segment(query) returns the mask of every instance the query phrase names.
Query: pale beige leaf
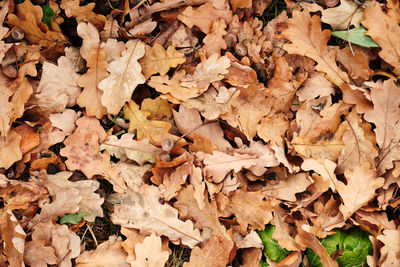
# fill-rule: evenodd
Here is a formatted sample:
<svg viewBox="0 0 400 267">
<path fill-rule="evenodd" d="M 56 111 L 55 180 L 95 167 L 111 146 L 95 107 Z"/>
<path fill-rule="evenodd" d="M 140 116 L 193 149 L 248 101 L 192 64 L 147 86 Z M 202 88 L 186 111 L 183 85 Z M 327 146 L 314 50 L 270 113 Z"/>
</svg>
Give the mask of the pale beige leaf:
<svg viewBox="0 0 400 267">
<path fill-rule="evenodd" d="M 196 157 L 202 161 L 205 165 L 204 169 L 206 173 L 207 177 L 212 179 L 215 184 L 221 182 L 230 171 L 239 172 L 243 168 L 250 168 L 258 163 L 258 156 L 254 155 L 234 153 L 235 154 L 231 155 L 218 151 L 213 151 L 212 155 L 200 151 L 196 153 Z"/>
<path fill-rule="evenodd" d="M 121 237 L 114 236 L 110 236 L 108 241 L 104 242 L 98 246 L 95 250 L 88 251 L 84 251 L 76 260 L 76 266 L 79 267 L 126 267 L 130 266 L 127 261 L 127 254 L 124 250 L 122 246 L 122 241 Z"/>
<path fill-rule="evenodd" d="M 131 40 L 126 43 L 127 50 L 123 52 L 121 57 L 113 61 L 108 65 L 107 69 L 111 74 L 97 85 L 103 92 L 101 99 L 102 104 L 106 107 L 108 112 L 112 114 L 117 114 L 123 106 L 125 102 L 129 101 L 136 86 L 145 82 L 145 78 L 141 72 L 141 67 L 138 61 L 145 53 L 145 45 L 140 41 L 135 41 Z"/>
<path fill-rule="evenodd" d="M 186 181 L 190 174 L 191 176 L 194 165 L 193 164 L 193 157 L 191 157 L 188 161 L 175 169 L 172 174 L 168 175 L 168 174 L 164 175 L 163 180 L 163 184 L 159 186 L 160 190 L 164 193 L 162 195 L 165 200 L 169 201 L 177 195 L 180 190 L 182 186 Z"/>
<path fill-rule="evenodd" d="M 77 97 L 81 92 L 80 88 L 77 84 L 80 75 L 76 73 L 70 60 L 63 56 L 57 60 L 58 66 L 46 61 L 43 64 L 43 70 L 42 77 L 39 84 L 35 98 L 34 104 L 38 105 L 41 110 L 52 113 L 61 112 L 67 107 L 75 106 Z"/>
<path fill-rule="evenodd" d="M 61 112 L 63 113 L 54 113 L 50 115 L 49 119 L 54 127 L 56 127 L 62 130 L 65 135 L 69 135 L 73 132 L 76 127 L 75 123 L 76 121 L 79 117 L 81 112 L 78 112 L 78 113 L 71 109 L 66 109 Z"/>
<path fill-rule="evenodd" d="M 325 181 L 329 183 L 329 185 L 333 192 L 337 192 L 336 190 L 336 186 L 335 182 L 337 179 L 335 173 L 335 171 L 337 164 L 327 159 L 323 161 L 319 161 L 311 158 L 305 158 L 301 166 L 301 167 L 304 171 L 308 171 L 312 170 L 320 175 Z"/>
<path fill-rule="evenodd" d="M 400 230 L 398 227 L 397 229 L 393 229 L 385 230 L 381 234 L 377 236 L 377 239 L 383 243 L 385 245 L 380 249 L 381 255 L 381 259 L 386 259 L 384 258 L 389 257 L 390 252 L 397 254 L 400 250 Z"/>
<path fill-rule="evenodd" d="M 152 232 L 151 236 L 146 237 L 142 243 L 138 243 L 135 248 L 136 260 L 132 264 L 132 266 L 155 267 L 159 267 L 164 266 L 169 257 L 169 253 L 165 251 L 162 251 L 161 244 L 161 238 L 156 235 Z"/>
<path fill-rule="evenodd" d="M 350 25 L 354 25 L 355 27 L 359 27 L 362 20 L 364 16 L 364 10 L 355 2 L 347 0 L 341 0 L 339 6 L 332 8 L 328 8 L 323 10 L 321 20 L 323 22 L 331 25 L 333 29 L 337 29 L 342 30 L 347 29 Z"/>
<path fill-rule="evenodd" d="M 24 262 L 32 267 L 46 267 L 49 265 L 55 265 L 57 262 L 57 257 L 55 256 L 55 252 L 54 248 L 50 246 L 46 246 L 46 241 L 44 240 L 34 240 L 36 241 L 31 241 L 26 243 L 26 246 L 24 254 Z M 40 255 L 40 257 L 37 256 Z"/>
<path fill-rule="evenodd" d="M 3 168 L 8 169 L 15 162 L 21 159 L 22 159 L 22 153 L 20 147 L 20 145 L 22 138 L 16 131 L 12 130 L 10 130 L 7 137 L 0 138 L 0 168 Z"/>
<path fill-rule="evenodd" d="M 154 233 L 167 236 L 172 241 L 180 242 L 192 248 L 198 243 L 203 241 L 199 231 L 193 228 L 193 224 L 190 220 L 184 221 L 178 219 L 178 211 L 166 203 L 161 205 L 159 201 L 161 194 L 158 188 L 154 186 L 144 185 L 139 192 L 128 191 L 127 193 L 121 196 L 121 204 L 115 205 L 114 212 L 111 216 L 113 223 L 118 224 L 124 227 L 139 229 L 144 234 Z"/>
<path fill-rule="evenodd" d="M 224 36 L 225 36 L 227 32 L 225 30 L 226 25 L 224 19 L 220 19 L 213 22 L 211 31 L 203 40 L 204 45 L 200 50 L 204 51 L 206 56 L 209 57 L 213 54 L 218 54 L 218 57 L 221 53 L 221 49 L 226 49 L 227 47 L 225 39 L 224 41 Z"/>
<path fill-rule="evenodd" d="M 315 98 L 320 97 L 328 96 L 334 93 L 333 84 L 326 79 L 323 74 L 322 74 L 318 72 L 313 72 L 310 76 L 305 82 L 303 86 L 296 92 L 297 97 L 298 96 L 300 101 L 307 101 Z"/>
<path fill-rule="evenodd" d="M 264 186 L 262 190 L 265 196 L 270 197 L 274 197 L 282 200 L 291 201 L 296 201 L 296 196 L 295 194 L 299 193 L 304 192 L 311 183 L 310 179 L 309 179 L 305 173 L 300 173 L 298 174 L 294 174 L 289 176 L 284 180 L 280 180 L 274 183 L 274 181 L 269 182 L 266 186 Z"/>
</svg>

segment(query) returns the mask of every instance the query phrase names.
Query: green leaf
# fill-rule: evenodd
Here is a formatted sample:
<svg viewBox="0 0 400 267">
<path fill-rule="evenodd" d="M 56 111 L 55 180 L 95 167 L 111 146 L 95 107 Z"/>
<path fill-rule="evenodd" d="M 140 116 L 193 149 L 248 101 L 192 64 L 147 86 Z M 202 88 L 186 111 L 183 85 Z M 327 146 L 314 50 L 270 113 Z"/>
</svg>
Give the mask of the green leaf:
<svg viewBox="0 0 400 267">
<path fill-rule="evenodd" d="M 67 214 L 60 218 L 59 221 L 60 224 L 73 224 L 73 225 L 77 224 L 86 216 L 91 215 L 91 213 L 85 212 L 83 213 L 77 213 Z"/>
<path fill-rule="evenodd" d="M 267 267 L 270 265 L 268 263 L 262 260 L 260 262 L 261 267 Z"/>
<path fill-rule="evenodd" d="M 268 224 L 270 225 L 266 225 L 265 229 L 263 231 L 259 231 L 258 233 L 263 243 L 264 247 L 264 252 L 269 259 L 272 260 L 280 262 L 290 254 L 290 252 L 285 249 L 281 248 L 276 240 L 272 238 L 273 233 L 275 229 L 275 226 Z"/>
<path fill-rule="evenodd" d="M 365 34 L 367 30 L 362 26 L 359 26 L 361 27 L 350 29 L 349 31 L 345 30 L 343 31 L 333 31 L 331 32 L 332 36 L 333 36 L 337 37 L 346 41 L 350 41 L 350 42 L 361 46 L 368 47 L 380 47 L 375 43 L 372 38 L 366 35 Z"/>
<path fill-rule="evenodd" d="M 55 14 L 52 9 L 48 6 L 42 6 L 43 13 L 42 22 L 46 24 L 48 26 L 52 25 L 51 24 L 51 17 L 54 16 L 55 16 Z"/>
<path fill-rule="evenodd" d="M 373 254 L 373 248 L 371 243 L 368 237 L 368 233 L 363 231 L 358 228 L 352 228 L 347 230 L 335 229 L 336 233 L 325 238 L 321 240 L 321 244 L 325 247 L 329 255 L 331 255 L 336 251 L 338 251 L 340 256 L 336 259 L 340 267 L 362 266 L 366 266 L 366 257 Z M 323 267 L 320 261 L 320 257 L 314 253 L 311 249 L 307 249 L 306 252 L 310 267 Z"/>
</svg>

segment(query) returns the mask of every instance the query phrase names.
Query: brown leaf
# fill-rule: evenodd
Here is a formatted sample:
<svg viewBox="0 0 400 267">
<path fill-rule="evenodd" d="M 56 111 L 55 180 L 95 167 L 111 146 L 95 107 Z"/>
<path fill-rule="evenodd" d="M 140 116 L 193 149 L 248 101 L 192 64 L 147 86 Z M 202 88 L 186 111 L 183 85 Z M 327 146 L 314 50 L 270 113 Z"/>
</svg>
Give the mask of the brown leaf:
<svg viewBox="0 0 400 267">
<path fill-rule="evenodd" d="M 60 7 L 64 9 L 65 13 L 68 18 L 73 17 L 77 20 L 78 24 L 79 23 L 83 21 L 87 21 L 93 24 L 99 30 L 103 29 L 104 24 L 106 23 L 106 19 L 103 15 L 97 14 L 92 11 L 95 5 L 95 3 L 90 3 L 85 6 L 80 6 L 80 1 L 78 0 L 62 0 Z"/>
<path fill-rule="evenodd" d="M 260 263 L 262 255 L 262 249 L 258 248 L 249 248 L 241 250 L 240 256 L 242 261 L 242 265 L 239 266 L 241 267 L 256 267 L 260 266 Z"/>
<path fill-rule="evenodd" d="M 344 174 L 347 181 L 346 185 L 340 181 L 335 181 L 336 188 L 339 194 L 343 200 L 343 204 L 339 208 L 342 213 L 345 219 L 349 218 L 352 214 L 360 208 L 365 205 L 376 196 L 375 190 L 379 188 L 384 184 L 384 178 L 378 178 L 375 171 L 371 169 L 369 163 L 365 162 L 354 168 L 354 171 L 345 170 Z"/>
<path fill-rule="evenodd" d="M 84 251 L 76 260 L 76 266 L 83 267 L 96 266 L 100 267 L 113 266 L 117 266 L 126 267 L 130 266 L 127 261 L 127 255 L 122 246 L 122 241 L 121 237 L 114 236 L 110 236 L 108 240 L 99 245 L 95 250 L 88 251 Z"/>
<path fill-rule="evenodd" d="M 183 264 L 184 267 L 210 266 L 217 267 L 225 267 L 229 262 L 230 252 L 233 246 L 233 242 L 231 240 L 227 239 L 217 236 L 213 236 L 206 242 L 202 248 L 196 247 L 191 251 L 190 261 Z"/>
<path fill-rule="evenodd" d="M 122 56 L 114 60 L 107 66 L 107 70 L 110 72 L 110 76 L 102 80 L 98 85 L 98 86 L 103 92 L 101 99 L 102 104 L 106 107 L 108 112 L 112 114 L 117 114 L 125 103 L 130 100 L 133 92 L 137 85 L 144 83 L 146 79 L 141 72 L 141 67 L 137 60 L 144 56 L 145 50 L 145 45 L 140 41 L 134 41 L 132 40 L 126 43 L 127 50 L 122 53 Z"/>
<path fill-rule="evenodd" d="M 318 72 L 314 72 L 310 74 L 310 76 L 305 82 L 301 88 L 296 92 L 296 94 L 299 98 L 300 101 L 307 101 L 315 98 L 320 97 L 328 96 L 334 93 L 333 84 L 326 79 L 324 75 Z"/>
<path fill-rule="evenodd" d="M 197 8 L 193 8 L 190 6 L 185 9 L 182 13 L 178 15 L 178 19 L 191 28 L 195 26 L 199 27 L 204 33 L 209 34 L 212 28 L 213 21 L 220 19 L 224 19 L 226 24 L 229 24 L 232 18 L 232 11 L 225 9 L 217 9 L 213 7 L 212 2 L 208 2 Z"/>
<path fill-rule="evenodd" d="M 390 257 L 390 253 L 392 253 L 397 254 L 400 250 L 400 238 L 399 240 L 400 233 L 400 229 L 398 228 L 396 229 L 392 229 L 384 230 L 381 234 L 377 236 L 377 239 L 383 243 L 385 245 L 381 248 L 380 253 L 381 251 L 381 257 L 380 262 L 385 260 L 385 258 Z M 397 258 L 397 262 L 398 264 L 398 260 Z M 391 265 L 394 266 L 396 265 Z"/>
<path fill-rule="evenodd" d="M 370 76 L 374 73 L 369 67 L 369 60 L 365 54 L 365 50 L 357 49 L 353 48 L 354 52 L 354 56 L 349 47 L 342 48 L 344 49 L 337 50 L 337 60 L 345 66 L 349 73 L 349 76 L 355 79 L 362 78 L 360 79 L 368 80 Z"/>
<path fill-rule="evenodd" d="M 365 8 L 364 14 L 365 18 L 361 23 L 369 30 L 365 33 L 373 38 L 373 40 L 379 45 L 382 50 L 379 52 L 379 56 L 388 63 L 394 67 L 394 73 L 399 76 L 400 72 L 400 59 L 398 56 L 400 53 L 400 27 L 396 21 L 383 12 L 379 4 L 380 3 L 373 3 Z"/>
<path fill-rule="evenodd" d="M 25 248 L 25 242 L 26 234 L 20 225 L 18 221 L 14 215 L 11 210 L 2 210 L 0 217 L 0 232 L 2 239 L 4 243 L 3 247 L 3 251 L 7 257 L 10 266 L 24 266 L 23 259 L 24 252 Z"/>
<path fill-rule="evenodd" d="M 265 186 L 264 186 L 262 190 L 265 196 L 269 197 L 273 197 L 277 198 L 281 200 L 292 201 L 296 201 L 296 195 L 294 194 L 304 192 L 309 185 L 311 184 L 310 180 L 305 173 L 300 173 L 298 174 L 288 176 L 285 180 L 280 180 L 276 183 L 270 182 Z"/>
<path fill-rule="evenodd" d="M 39 133 L 36 132 L 34 128 L 31 127 L 26 124 L 22 124 L 13 129 L 15 130 L 14 131 L 18 133 L 22 138 L 20 145 L 21 153 L 24 154 L 30 151 L 39 145 Z"/>
<path fill-rule="evenodd" d="M 283 138 L 285 134 L 289 127 L 289 122 L 285 115 L 282 113 L 280 113 L 275 116 L 271 117 L 264 117 L 257 126 L 257 135 L 261 138 L 266 142 L 271 141 L 271 143 L 283 144 Z"/>
<path fill-rule="evenodd" d="M 71 135 L 64 141 L 65 147 L 60 150 L 60 154 L 69 159 L 65 162 L 69 170 L 81 170 L 88 178 L 92 178 L 95 175 L 102 175 L 113 185 L 116 192 L 123 192 L 126 188 L 125 182 L 123 180 L 118 174 L 116 169 L 111 167 L 109 154 L 105 153 L 100 153 L 99 148 L 99 142 L 102 142 L 106 138 L 106 134 L 98 120 L 92 117 L 84 116 L 76 121 L 77 127 L 73 134 Z"/>
<path fill-rule="evenodd" d="M 350 25 L 354 25 L 355 27 L 359 27 L 360 23 L 364 16 L 363 9 L 359 7 L 357 3 L 347 0 L 341 0 L 339 6 L 332 8 L 328 8 L 323 10 L 321 20 L 323 22 L 331 25 L 333 29 L 337 29 L 342 30 L 347 29 Z"/>
<path fill-rule="evenodd" d="M 31 241 L 26 243 L 26 246 L 24 254 L 24 262 L 29 265 L 33 267 L 40 267 L 49 265 L 53 265 L 57 264 L 57 257 L 56 257 L 54 248 L 50 246 L 46 246 L 46 241 L 44 240 L 34 240 L 36 241 Z M 40 257 L 37 256 L 40 255 Z"/>
<path fill-rule="evenodd" d="M 290 54 L 296 54 L 309 57 L 317 62 L 316 70 L 326 73 L 328 80 L 338 86 L 344 83 L 348 83 L 349 81 L 348 75 L 344 72 L 336 65 L 335 54 L 335 50 L 329 50 L 327 44 L 330 38 L 330 31 L 328 30 L 321 31 L 321 22 L 319 17 L 315 15 L 311 18 L 309 12 L 300 12 L 295 10 L 293 13 L 293 17 L 287 21 L 288 27 L 283 33 L 284 36 L 293 43 L 284 45 L 284 49 Z"/>
<path fill-rule="evenodd" d="M 166 51 L 160 44 L 156 44 L 152 47 L 148 46 L 145 47 L 145 52 L 144 56 L 138 61 L 142 67 L 142 71 L 146 79 L 147 79 L 154 74 L 158 73 L 162 76 L 166 74 L 170 69 L 178 66 L 186 61 L 185 55 L 175 50 L 174 46 L 169 46 Z"/>
<path fill-rule="evenodd" d="M 182 186 L 186 181 L 189 175 L 191 175 L 193 170 L 193 157 L 190 157 L 188 161 L 182 165 L 176 168 L 172 174 L 168 175 L 168 174 L 164 175 L 163 184 L 159 187 L 161 188 L 159 189 L 163 191 L 163 198 L 168 201 L 175 197 L 181 189 Z"/>
<path fill-rule="evenodd" d="M 227 32 L 225 31 L 226 25 L 224 19 L 214 20 L 210 33 L 202 40 L 204 44 L 200 51 L 204 51 L 206 56 L 209 57 L 213 54 L 216 53 L 219 57 L 221 53 L 221 49 L 226 49 L 227 47 L 224 37 L 225 36 Z"/>
<path fill-rule="evenodd" d="M 0 168 L 4 168 L 7 169 L 18 160 L 22 159 L 22 153 L 20 147 L 21 142 L 22 138 L 16 131 L 12 130 L 10 130 L 7 137 L 0 138 Z"/>
</svg>

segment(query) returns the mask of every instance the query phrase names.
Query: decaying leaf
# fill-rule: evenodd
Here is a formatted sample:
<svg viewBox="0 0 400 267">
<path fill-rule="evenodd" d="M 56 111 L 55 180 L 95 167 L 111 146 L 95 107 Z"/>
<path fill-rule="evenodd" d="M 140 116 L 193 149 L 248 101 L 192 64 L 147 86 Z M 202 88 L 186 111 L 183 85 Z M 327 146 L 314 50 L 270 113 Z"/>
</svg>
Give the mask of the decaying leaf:
<svg viewBox="0 0 400 267">
<path fill-rule="evenodd" d="M 363 18 L 363 9 L 359 7 L 357 3 L 351 1 L 345 0 L 341 0 L 339 6 L 333 8 L 329 8 L 322 11 L 321 21 L 325 23 L 329 24 L 335 29 L 339 29 L 343 30 L 348 28 L 350 25 L 354 25 L 356 27 L 360 26 L 360 23 Z"/>
</svg>

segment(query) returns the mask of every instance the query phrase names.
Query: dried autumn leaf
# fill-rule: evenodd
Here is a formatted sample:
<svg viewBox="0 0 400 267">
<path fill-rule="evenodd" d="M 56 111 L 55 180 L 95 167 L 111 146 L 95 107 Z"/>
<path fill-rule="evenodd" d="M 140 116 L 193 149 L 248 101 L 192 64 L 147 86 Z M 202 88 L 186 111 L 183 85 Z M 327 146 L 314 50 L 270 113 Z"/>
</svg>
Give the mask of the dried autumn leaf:
<svg viewBox="0 0 400 267">
<path fill-rule="evenodd" d="M 127 255 L 122 246 L 122 241 L 121 237 L 114 236 L 110 236 L 108 240 L 102 243 L 94 250 L 88 251 L 84 251 L 76 260 L 76 266 L 81 267 L 89 267 L 96 266 L 100 267 L 113 266 L 117 266 L 126 267 L 131 266 L 127 262 Z"/>
<path fill-rule="evenodd" d="M 313 72 L 310 76 L 300 88 L 296 93 L 296 94 L 299 98 L 300 101 L 307 101 L 315 98 L 320 97 L 328 96 L 334 93 L 333 84 L 326 79 L 323 74 L 322 74 L 318 72 Z"/>
<path fill-rule="evenodd" d="M 22 153 L 20 147 L 20 145 L 22 138 L 16 131 L 12 130 L 10 130 L 7 137 L 3 138 L 0 138 L 0 168 L 3 168 L 8 169 L 15 162 L 21 159 L 22 159 Z"/>
<path fill-rule="evenodd" d="M 154 99 L 148 98 L 144 99 L 141 104 L 141 110 L 148 112 L 151 114 L 147 117 L 150 119 L 161 119 L 165 117 L 169 119 L 173 116 L 172 115 L 171 104 L 166 100 L 159 97 L 158 97 Z"/>
<path fill-rule="evenodd" d="M 258 156 L 254 155 L 234 153 L 235 154 L 231 155 L 218 151 L 213 151 L 212 155 L 200 151 L 196 153 L 196 157 L 200 160 L 205 164 L 205 170 L 207 177 L 212 179 L 214 183 L 219 183 L 223 181 L 223 180 L 230 171 L 239 172 L 243 168 L 250 168 L 258 163 Z"/>
<path fill-rule="evenodd" d="M 156 235 L 152 232 L 151 236 L 146 237 L 142 243 L 138 243 L 135 248 L 136 260 L 130 264 L 133 266 L 142 266 L 155 267 L 164 266 L 169 257 L 169 253 L 166 251 L 162 251 L 161 244 L 161 238 Z"/>
<path fill-rule="evenodd" d="M 365 8 L 364 14 L 365 18 L 362 23 L 368 30 L 366 34 L 372 37 L 373 40 L 379 45 L 382 50 L 379 52 L 379 56 L 388 63 L 394 67 L 394 73 L 399 76 L 400 72 L 400 57 L 398 56 L 400 53 L 400 27 L 396 21 L 382 11 L 379 3 L 373 3 Z"/>
<path fill-rule="evenodd" d="M 344 174 L 347 181 L 346 186 L 343 182 L 336 180 L 335 183 L 336 187 L 339 194 L 343 200 L 343 204 L 339 208 L 343 215 L 345 219 L 349 218 L 352 214 L 360 208 L 365 205 L 376 196 L 375 191 L 383 185 L 385 180 L 384 178 L 378 178 L 375 171 L 370 168 L 370 164 L 366 162 L 355 167 L 353 171 L 345 170 Z"/>
<path fill-rule="evenodd" d="M 196 247 L 191 251 L 190 261 L 183 264 L 183 267 L 211 266 L 216 267 L 225 267 L 229 263 L 230 253 L 233 247 L 233 243 L 231 240 L 227 239 L 217 236 L 213 236 L 204 244 L 202 248 Z"/>
<path fill-rule="evenodd" d="M 353 48 L 354 52 L 352 53 L 349 47 L 344 48 L 337 51 L 337 60 L 344 65 L 349 72 L 349 76 L 355 79 L 361 78 L 365 80 L 368 80 L 370 76 L 374 73 L 369 67 L 369 61 L 366 55 L 364 50 Z"/>
<path fill-rule="evenodd" d="M 226 239 L 230 238 L 224 226 L 220 223 L 219 218 L 220 214 L 217 208 L 217 205 L 215 201 L 210 201 L 204 195 L 201 195 L 204 207 L 199 207 L 198 202 L 195 197 L 196 192 L 193 185 L 189 185 L 181 190 L 176 198 L 177 202 L 174 203 L 174 207 L 178 209 L 181 219 L 190 219 L 194 221 L 195 227 L 204 231 L 209 231 L 213 235 L 222 237 Z"/>
<path fill-rule="evenodd" d="M 100 119 L 107 113 L 106 109 L 103 105 L 101 101 L 102 93 L 99 89 L 98 85 L 103 79 L 107 78 L 109 74 L 106 70 L 107 66 L 105 59 L 105 53 L 103 47 L 95 47 L 90 50 L 89 58 L 87 58 L 87 63 L 88 71 L 79 78 L 77 82 L 79 86 L 83 87 L 83 91 L 77 98 L 77 104 L 82 107 L 86 108 L 87 115 L 91 116 L 95 116 Z"/>
<path fill-rule="evenodd" d="M 197 8 L 193 8 L 190 6 L 185 9 L 182 13 L 178 15 L 178 19 L 188 26 L 190 29 L 194 26 L 198 27 L 206 34 L 210 33 L 212 27 L 213 21 L 220 19 L 224 19 L 227 25 L 229 24 L 232 18 L 232 11 L 225 9 L 218 9 L 213 6 L 212 2 L 208 2 Z"/>
<path fill-rule="evenodd" d="M 280 113 L 275 116 L 271 117 L 264 117 L 257 126 L 257 135 L 261 138 L 266 142 L 271 141 L 272 143 L 274 142 L 280 145 L 283 144 L 283 138 L 285 134 L 289 127 L 289 122 L 283 113 Z"/>
<path fill-rule="evenodd" d="M 364 16 L 364 10 L 355 2 L 347 0 L 341 0 L 339 6 L 332 8 L 328 8 L 323 10 L 321 20 L 323 22 L 331 25 L 333 29 L 338 29 L 342 30 L 347 29 L 350 25 L 354 25 L 355 27 L 359 27 L 360 23 Z"/>
<path fill-rule="evenodd" d="M 215 53 L 219 56 L 221 53 L 221 49 L 226 49 L 227 47 L 225 39 L 224 41 L 224 36 L 225 36 L 227 32 L 225 31 L 226 25 L 224 19 L 220 19 L 213 22 L 211 31 L 203 40 L 204 45 L 203 46 L 201 50 L 205 51 L 205 55 L 208 57 Z"/>
<path fill-rule="evenodd" d="M 97 85 L 103 92 L 101 99 L 102 104 L 106 107 L 108 112 L 112 114 L 117 114 L 123 106 L 125 102 L 129 101 L 136 86 L 145 82 L 145 78 L 141 72 L 141 67 L 137 60 L 144 56 L 145 50 L 145 45 L 140 41 L 134 41 L 132 40 L 126 43 L 127 50 L 123 52 L 121 57 L 113 61 L 108 65 L 107 69 L 111 74 Z"/>
<path fill-rule="evenodd" d="M 143 57 L 138 61 L 142 67 L 142 71 L 146 79 L 147 79 L 154 74 L 158 73 L 162 76 L 168 72 L 171 67 L 173 68 L 178 66 L 186 61 L 185 55 L 175 50 L 174 46 L 169 46 L 166 51 L 161 44 L 156 44 L 152 47 L 148 46 L 145 47 L 145 53 Z"/>
<path fill-rule="evenodd" d="M 383 243 L 385 245 L 380 249 L 381 255 L 381 260 L 384 259 L 389 256 L 391 252 L 397 254 L 400 250 L 400 238 L 399 240 L 400 233 L 400 229 L 398 228 L 396 229 L 390 229 L 384 230 L 381 234 L 377 236 L 377 239 Z M 392 265 L 390 266 L 394 266 L 396 265 Z"/>
<path fill-rule="evenodd" d="M 98 30 L 102 30 L 105 23 L 106 23 L 106 19 L 104 15 L 97 14 L 92 11 L 95 5 L 95 3 L 90 3 L 85 6 L 80 6 L 80 1 L 78 0 L 62 0 L 60 7 L 64 9 L 65 13 L 68 18 L 73 17 L 77 20 L 78 24 L 79 23 L 83 21 L 87 21 L 93 24 Z"/>
<path fill-rule="evenodd" d="M 65 135 L 69 135 L 73 132 L 76 127 L 75 123 L 78 118 L 79 118 L 81 112 L 77 113 L 71 109 L 65 109 L 60 113 L 54 113 L 50 115 L 49 119 L 51 122 L 52 126 L 56 127 L 62 130 Z"/>
<path fill-rule="evenodd" d="M 33 103 L 39 106 L 40 109 L 46 112 L 53 113 L 61 113 L 66 107 L 70 107 L 76 104 L 77 96 L 81 93 L 81 89 L 77 84 L 80 75 L 76 73 L 71 61 L 66 57 L 62 56 L 57 60 L 58 66 L 48 62 L 43 62 L 43 72 Z"/>
<path fill-rule="evenodd" d="M 88 178 L 92 178 L 95 175 L 102 175 L 113 185 L 116 192 L 123 192 L 126 188 L 125 182 L 123 180 L 118 174 L 117 170 L 111 166 L 109 153 L 100 153 L 99 142 L 102 142 L 106 138 L 106 134 L 98 120 L 92 117 L 84 116 L 76 121 L 77 127 L 73 134 L 71 135 L 64 141 L 65 147 L 60 150 L 60 154 L 69 159 L 65 162 L 69 169 L 70 170 L 81 170 Z"/>
<path fill-rule="evenodd" d="M 3 247 L 3 251 L 7 257 L 10 266 L 24 266 L 23 259 L 24 252 L 25 248 L 25 242 L 26 234 L 11 210 L 3 210 L 0 216 L 0 234 L 4 243 Z"/>
<path fill-rule="evenodd" d="M 348 83 L 349 81 L 348 75 L 339 68 L 336 63 L 335 54 L 336 54 L 334 50 L 329 50 L 327 44 L 330 38 L 330 31 L 328 30 L 321 31 L 321 22 L 319 16 L 314 15 L 312 18 L 308 12 L 302 12 L 295 10 L 293 13 L 293 17 L 287 21 L 288 28 L 283 31 L 283 35 L 290 41 L 293 43 L 289 44 L 285 44 L 283 48 L 290 54 L 296 54 L 308 57 L 314 60 L 318 63 L 315 68 L 319 71 L 326 73 L 328 80 L 338 86 L 344 83 Z"/>
<path fill-rule="evenodd" d="M 93 222 L 96 216 L 103 217 L 103 212 L 101 206 L 104 201 L 98 194 L 94 193 L 99 187 L 100 185 L 97 181 L 89 180 L 72 182 L 68 180 L 72 173 L 73 172 L 60 172 L 54 175 L 48 175 L 42 172 L 39 176 L 40 181 L 48 190 L 52 198 L 52 202 L 44 204 L 40 213 L 35 216 L 30 222 L 30 226 L 34 225 L 40 222 L 48 220 L 53 220 L 58 217 L 62 217 L 66 214 L 79 212 L 80 213 L 88 212 L 91 215 L 85 216 L 85 220 Z"/>
<path fill-rule="evenodd" d="M 121 196 L 121 204 L 115 205 L 114 212 L 111 216 L 113 223 L 118 224 L 124 227 L 139 229 L 144 234 L 154 233 L 167 236 L 172 241 L 179 241 L 183 244 L 192 248 L 197 244 L 203 240 L 198 230 L 193 228 L 193 224 L 190 220 L 182 221 L 178 218 L 178 211 L 167 204 L 160 204 L 159 200 L 161 194 L 158 188 L 154 186 L 144 185 L 139 192 L 134 192 L 130 190 L 125 194 Z"/>
<path fill-rule="evenodd" d="M 288 176 L 285 180 L 280 180 L 276 183 L 269 182 L 266 186 L 264 186 L 262 190 L 265 196 L 270 197 L 274 197 L 278 199 L 289 201 L 296 201 L 296 193 L 304 192 L 311 183 L 307 175 L 303 173 Z"/>
<path fill-rule="evenodd" d="M 53 265 L 57 264 L 57 256 L 55 255 L 55 251 L 53 247 L 49 246 L 46 246 L 46 241 L 44 240 L 35 240 L 26 243 L 26 246 L 24 254 L 24 262 L 29 265 L 33 267 L 45 267 L 49 265 Z M 40 257 L 37 256 L 40 255 Z"/>
</svg>

